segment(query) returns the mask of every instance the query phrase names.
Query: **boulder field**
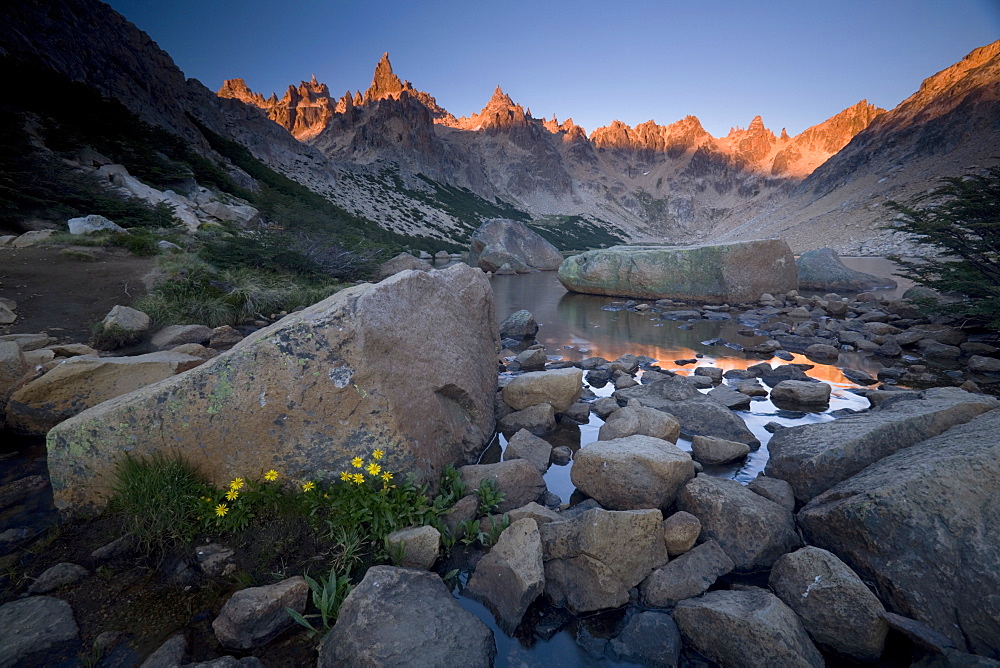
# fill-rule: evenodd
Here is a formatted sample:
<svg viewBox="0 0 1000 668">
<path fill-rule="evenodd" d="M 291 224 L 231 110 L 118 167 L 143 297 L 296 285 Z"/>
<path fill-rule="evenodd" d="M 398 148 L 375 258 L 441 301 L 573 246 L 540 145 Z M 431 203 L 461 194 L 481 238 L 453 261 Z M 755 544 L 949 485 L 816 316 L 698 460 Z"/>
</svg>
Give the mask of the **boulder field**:
<svg viewBox="0 0 1000 668">
<path fill-rule="evenodd" d="M 66 514 L 101 508 L 113 463 L 123 455 L 181 454 L 217 484 L 273 468 L 292 479 L 332 478 L 354 458 L 377 447 L 386 451 L 386 465 L 391 471 L 412 472 L 420 482 L 437 481 L 445 465 L 475 461 L 494 429 L 493 402 L 497 387 L 495 353 L 498 341 L 492 291 L 483 272 L 461 264 L 438 272 L 404 271 L 380 283 L 351 287 L 249 336 L 231 350 L 190 371 L 98 405 L 56 426 L 48 435 L 48 460 L 56 506 Z"/>
<path fill-rule="evenodd" d="M 797 288 L 797 275 L 794 257 L 786 242 L 778 240 L 756 240 L 723 244 L 688 246 L 617 246 L 606 249 L 592 250 L 566 259 L 559 268 L 559 281 L 571 292 L 650 299 L 699 300 L 709 304 L 753 302 L 763 293 L 783 293 Z"/>
</svg>

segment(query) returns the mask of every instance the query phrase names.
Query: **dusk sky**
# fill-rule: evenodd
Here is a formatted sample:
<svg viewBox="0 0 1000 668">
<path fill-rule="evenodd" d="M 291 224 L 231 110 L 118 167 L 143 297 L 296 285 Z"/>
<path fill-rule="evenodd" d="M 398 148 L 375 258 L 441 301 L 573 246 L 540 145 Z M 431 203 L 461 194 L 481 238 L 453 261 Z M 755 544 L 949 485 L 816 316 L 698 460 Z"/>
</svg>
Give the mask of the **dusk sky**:
<svg viewBox="0 0 1000 668">
<path fill-rule="evenodd" d="M 252 89 L 270 95 L 314 74 L 336 94 L 367 87 L 380 54 L 388 50 L 396 74 L 436 97 L 438 103 L 459 117 L 481 110 L 497 84 L 537 117 L 572 118 L 589 132 L 618 118 L 632 126 L 650 119 L 666 125 L 692 113 L 715 136 L 725 135 L 734 124 L 745 128 L 757 113 L 771 129 L 795 134 L 864 99 L 890 109 L 918 89 L 921 80 L 961 59 L 971 50 L 1000 38 L 1000 0 L 883 0 L 739 2 L 655 1 L 501 2 L 475 3 L 444 0 L 383 2 L 284 0 L 109 0 L 109 4 L 147 33 L 170 54 L 184 72 L 216 91 L 224 79 L 243 77 Z"/>
</svg>

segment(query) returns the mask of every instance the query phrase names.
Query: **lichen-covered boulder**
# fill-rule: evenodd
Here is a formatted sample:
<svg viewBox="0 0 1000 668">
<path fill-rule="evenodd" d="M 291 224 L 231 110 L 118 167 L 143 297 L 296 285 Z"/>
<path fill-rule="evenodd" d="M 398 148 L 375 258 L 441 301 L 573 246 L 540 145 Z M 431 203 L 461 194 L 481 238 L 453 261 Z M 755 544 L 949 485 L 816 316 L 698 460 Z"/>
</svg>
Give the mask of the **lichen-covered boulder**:
<svg viewBox="0 0 1000 668">
<path fill-rule="evenodd" d="M 477 266 L 486 271 L 496 272 L 505 263 L 518 270 L 524 271 L 537 270 L 557 270 L 562 263 L 563 257 L 557 248 L 521 222 L 507 219 L 493 219 L 485 222 L 472 234 L 469 262 L 472 266 Z"/>
<path fill-rule="evenodd" d="M 566 259 L 559 268 L 559 281 L 572 292 L 651 299 L 669 299 L 698 300 L 704 303 L 736 303 L 756 301 L 763 292 L 782 293 L 798 288 L 794 258 L 787 244 L 779 240 L 756 240 L 721 244 L 690 246 L 621 246 L 589 251 Z"/>
<path fill-rule="evenodd" d="M 355 285 L 251 335 L 229 350 L 192 371 L 98 405 L 57 426 L 48 436 L 48 461 L 56 505 L 65 512 L 101 507 L 113 462 L 126 451 L 134 455 L 181 454 L 217 484 L 274 468 L 292 480 L 331 478 L 350 467 L 350 460 L 377 447 L 386 451 L 384 467 L 400 474 L 413 473 L 418 481 L 437 481 L 445 465 L 475 461 L 495 428 L 493 406 L 497 385 L 495 354 L 498 344 L 492 292 L 485 274 L 465 265 L 434 272 L 404 271 L 377 284 Z"/>
</svg>

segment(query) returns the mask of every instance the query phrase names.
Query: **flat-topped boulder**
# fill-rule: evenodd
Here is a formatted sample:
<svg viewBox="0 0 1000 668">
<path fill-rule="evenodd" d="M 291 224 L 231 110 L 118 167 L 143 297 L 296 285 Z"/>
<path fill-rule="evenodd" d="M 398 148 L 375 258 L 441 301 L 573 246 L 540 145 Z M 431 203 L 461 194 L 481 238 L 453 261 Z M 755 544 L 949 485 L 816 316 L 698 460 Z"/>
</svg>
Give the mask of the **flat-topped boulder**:
<svg viewBox="0 0 1000 668">
<path fill-rule="evenodd" d="M 996 398 L 966 392 L 957 388 L 933 388 L 922 393 L 921 398 L 897 401 L 885 407 L 827 422 L 803 425 L 779 430 L 768 443 L 769 459 L 765 469 L 766 475 L 784 480 L 791 484 L 797 499 L 806 501 L 857 473 L 869 465 L 902 449 L 939 434 L 953 426 L 967 422 L 977 416 L 1000 406 Z"/>
<path fill-rule="evenodd" d="M 876 276 L 852 269 L 842 263 L 836 251 L 827 247 L 806 251 L 796 260 L 799 286 L 799 290 L 808 290 L 838 292 L 860 292 L 880 288 L 894 288 L 898 285 L 894 279 Z"/>
<path fill-rule="evenodd" d="M 350 467 L 350 460 L 377 448 L 385 450 L 384 467 L 402 475 L 413 473 L 418 482 L 437 481 L 445 465 L 475 462 L 494 430 L 494 403 L 497 387 L 495 351 L 499 346 L 491 286 L 483 272 L 461 264 L 436 272 L 404 271 L 379 283 L 351 287 L 253 334 L 196 369 L 98 405 L 58 425 L 48 436 L 48 460 L 56 506 L 66 513 L 100 508 L 114 461 L 125 451 L 135 456 L 180 454 L 222 487 L 231 480 L 274 468 L 293 481 L 335 476 Z"/>
<path fill-rule="evenodd" d="M 589 251 L 566 259 L 559 268 L 559 281 L 571 292 L 650 299 L 698 300 L 704 303 L 740 303 L 756 301 L 762 293 L 781 294 L 797 288 L 797 275 L 794 258 L 787 244 L 780 240 L 756 240 L 721 244 L 688 246 L 620 246 Z"/>
<path fill-rule="evenodd" d="M 483 223 L 472 235 L 469 259 L 469 264 L 479 267 L 485 271 L 495 272 L 505 264 L 509 264 L 515 271 L 548 270 L 557 270 L 564 260 L 557 248 L 521 222 L 507 219 L 492 219 Z"/>
</svg>

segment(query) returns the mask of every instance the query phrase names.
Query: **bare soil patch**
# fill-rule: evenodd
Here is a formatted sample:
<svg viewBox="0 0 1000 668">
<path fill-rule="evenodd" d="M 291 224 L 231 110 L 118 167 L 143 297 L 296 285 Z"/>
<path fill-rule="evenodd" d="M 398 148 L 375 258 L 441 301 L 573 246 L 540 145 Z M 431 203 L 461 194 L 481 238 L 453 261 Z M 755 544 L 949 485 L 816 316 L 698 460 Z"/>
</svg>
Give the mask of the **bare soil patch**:
<svg viewBox="0 0 1000 668">
<path fill-rule="evenodd" d="M 63 342 L 87 342 L 92 325 L 103 318 L 115 304 L 129 305 L 148 291 L 143 279 L 154 268 L 155 258 L 134 256 L 123 249 L 85 248 L 98 259 L 91 261 L 84 261 L 60 253 L 62 248 L 51 246 L 20 249 L 0 249 L 0 296 L 17 302 L 17 320 L 12 324 L 0 327 L 0 334 L 45 332 Z"/>
</svg>

